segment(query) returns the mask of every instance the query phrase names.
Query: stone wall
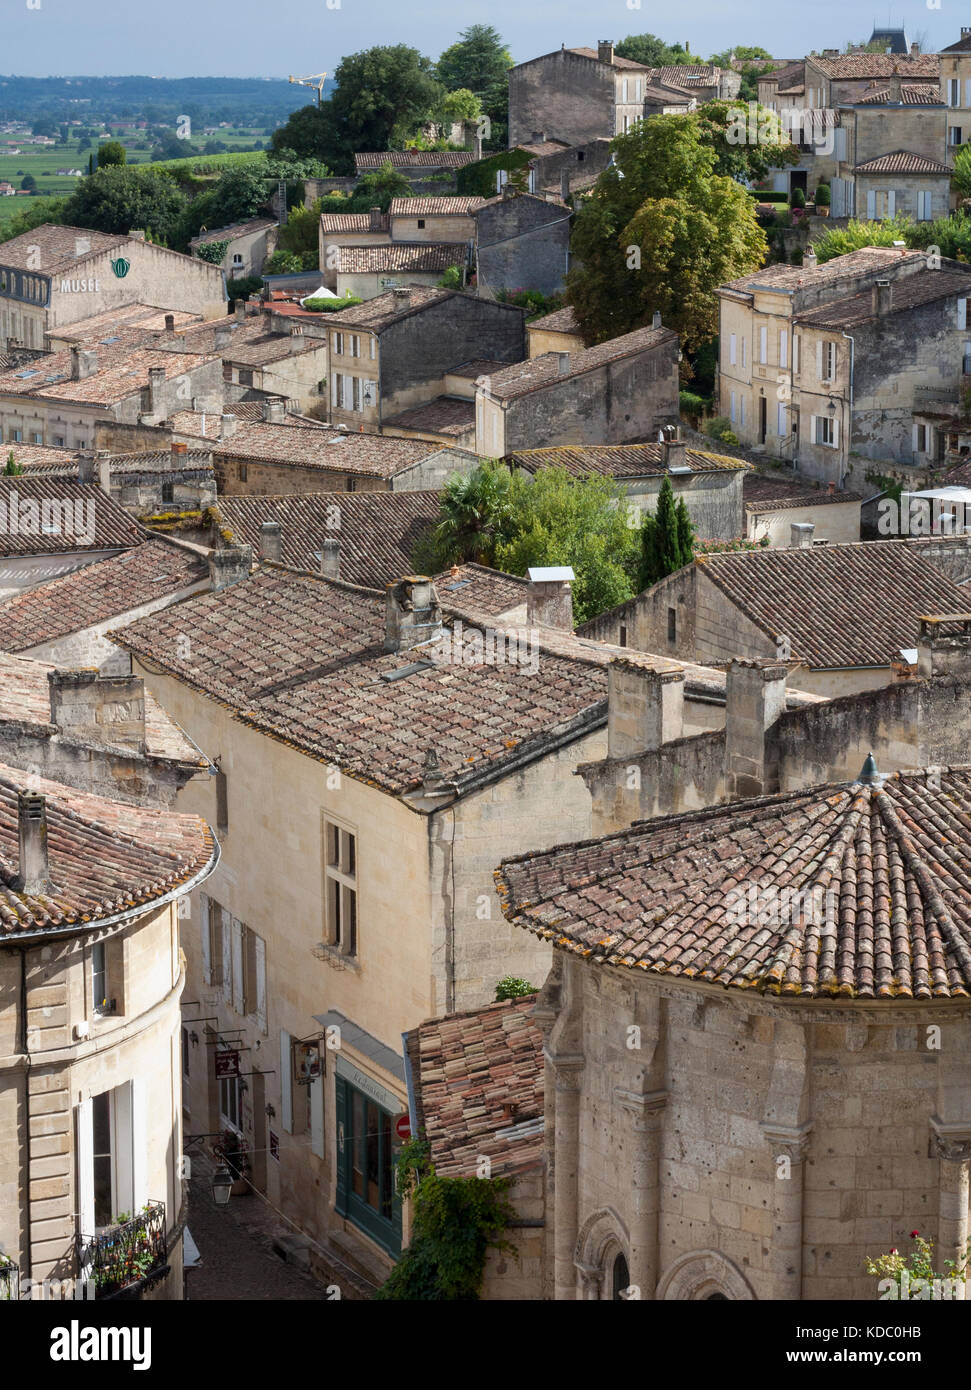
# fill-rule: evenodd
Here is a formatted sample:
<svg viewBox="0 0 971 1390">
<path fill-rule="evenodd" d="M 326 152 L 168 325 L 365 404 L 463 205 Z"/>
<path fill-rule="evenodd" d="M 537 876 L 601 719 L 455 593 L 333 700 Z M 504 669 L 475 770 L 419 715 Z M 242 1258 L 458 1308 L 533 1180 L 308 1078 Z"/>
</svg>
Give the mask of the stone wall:
<svg viewBox="0 0 971 1390">
<path fill-rule="evenodd" d="M 476 261 L 477 287 L 480 293 L 496 293 L 502 290 L 535 289 L 548 296 L 562 291 L 569 262 L 571 211 L 562 205 L 524 194 L 515 194 L 488 203 L 476 213 Z"/>
<path fill-rule="evenodd" d="M 599 138 L 612 139 L 615 133 L 615 75 L 612 68 L 586 57 L 562 49 L 511 68 L 509 74 L 509 123 L 508 138 L 510 147 L 531 141 L 534 135 L 541 132 L 548 137 L 566 141 L 570 146 L 583 145 Z"/>
</svg>

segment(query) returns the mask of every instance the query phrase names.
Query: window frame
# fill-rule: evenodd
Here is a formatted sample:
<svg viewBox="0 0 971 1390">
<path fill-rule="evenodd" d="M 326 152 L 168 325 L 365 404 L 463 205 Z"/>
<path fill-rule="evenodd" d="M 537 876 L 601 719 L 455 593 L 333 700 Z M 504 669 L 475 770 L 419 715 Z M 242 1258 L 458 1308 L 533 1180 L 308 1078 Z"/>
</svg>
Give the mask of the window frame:
<svg viewBox="0 0 971 1390">
<path fill-rule="evenodd" d="M 357 828 L 324 811 L 321 824 L 324 913 L 324 942 L 332 950 L 352 960 L 359 959 L 359 916 L 360 867 Z"/>
</svg>

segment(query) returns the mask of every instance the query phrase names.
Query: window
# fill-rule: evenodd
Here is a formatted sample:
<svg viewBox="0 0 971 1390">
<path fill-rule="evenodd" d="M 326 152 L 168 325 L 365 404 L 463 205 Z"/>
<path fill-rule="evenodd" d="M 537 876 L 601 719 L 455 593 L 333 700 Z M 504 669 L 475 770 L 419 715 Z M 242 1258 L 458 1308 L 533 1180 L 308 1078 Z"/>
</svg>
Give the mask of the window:
<svg viewBox="0 0 971 1390">
<path fill-rule="evenodd" d="M 957 299 L 957 326 L 959 331 L 966 331 L 967 327 L 967 307 L 968 301 L 966 297 L 962 297 Z"/>
<path fill-rule="evenodd" d="M 43 434 L 36 431 L 32 433 L 32 443 L 36 445 L 43 445 Z"/>
<path fill-rule="evenodd" d="M 161 501 L 164 503 L 172 503 L 174 500 L 174 484 L 171 482 L 163 482 L 161 488 Z"/>
<path fill-rule="evenodd" d="M 816 416 L 815 421 L 816 426 L 814 439 L 815 443 L 831 447 L 835 447 L 837 440 L 837 430 L 836 421 L 827 416 Z"/>
<path fill-rule="evenodd" d="M 113 1224 L 119 1215 L 139 1210 L 150 1195 L 145 1191 L 144 1158 L 144 1093 L 141 1081 L 133 1080 L 80 1102 L 76 1112 L 78 1170 L 77 1186 L 79 1221 L 82 1235 L 89 1236 Z"/>
<path fill-rule="evenodd" d="M 420 229 L 424 229 L 426 224 L 424 219 L 417 219 L 417 227 Z"/>
<path fill-rule="evenodd" d="M 239 384 L 249 387 L 253 386 L 254 378 L 254 374 L 252 369 L 240 369 L 238 375 Z"/>
<path fill-rule="evenodd" d="M 585 157 L 585 152 L 582 150 L 578 150 L 576 157 L 578 162 L 582 162 Z M 639 81 L 637 85 L 640 85 Z"/>
<path fill-rule="evenodd" d="M 113 1164 L 111 1092 L 103 1092 L 92 1099 L 92 1147 L 94 1190 L 94 1221 L 97 1228 L 111 1225 L 114 1213 L 113 1191 Z"/>
<path fill-rule="evenodd" d="M 963 141 L 963 132 L 961 127 L 951 127 L 948 133 L 950 145 L 955 146 L 961 145 Z"/>
<path fill-rule="evenodd" d="M 618 1254 L 613 1262 L 611 1274 L 611 1297 L 613 1301 L 624 1301 L 624 1296 L 630 1285 L 630 1277 L 628 1263 L 623 1254 Z"/>
<path fill-rule="evenodd" d="M 246 926 L 241 926 L 241 937 L 243 1013 L 255 1016 L 263 1034 L 267 1031 L 266 1018 L 265 943 L 259 935 Z"/>
<path fill-rule="evenodd" d="M 345 491 L 349 492 L 353 492 L 357 490 L 357 480 L 352 477 L 346 478 Z"/>
<path fill-rule="evenodd" d="M 374 336 L 370 336 L 369 341 L 369 353 L 371 361 L 376 359 L 376 340 Z"/>
<path fill-rule="evenodd" d="M 92 1002 L 95 1013 L 100 1014 L 110 1012 L 107 995 L 108 986 L 107 982 L 106 947 L 104 942 L 97 942 L 92 946 L 91 969 L 92 991 Z"/>
<path fill-rule="evenodd" d="M 747 365 L 747 340 L 744 335 L 741 340 L 741 365 L 744 370 Z"/>
<path fill-rule="evenodd" d="M 800 349 L 800 338 L 794 335 L 792 342 L 792 370 L 795 375 L 799 372 Z"/>
<path fill-rule="evenodd" d="M 736 422 L 736 394 L 733 390 L 730 394 L 730 419 L 733 424 Z"/>
<path fill-rule="evenodd" d="M 244 482 L 248 481 L 248 466 L 245 462 L 240 462 L 237 467 L 239 481 Z"/>
<path fill-rule="evenodd" d="M 219 1078 L 219 1106 L 221 1127 L 227 1127 L 239 1131 L 241 1127 L 240 1081 L 238 1077 Z"/>
<path fill-rule="evenodd" d="M 831 341 L 817 343 L 817 361 L 819 380 L 824 381 L 832 381 L 835 375 L 836 363 L 836 344 Z"/>
<path fill-rule="evenodd" d="M 669 643 L 674 643 L 677 639 L 677 611 L 675 607 L 668 607 L 667 614 L 667 639 Z"/>
<path fill-rule="evenodd" d="M 205 893 L 200 893 L 199 901 L 200 909 L 200 925 L 203 960 L 203 979 L 206 984 L 221 985 L 223 981 L 223 911 L 220 905 L 212 900 Z"/>
<path fill-rule="evenodd" d="M 65 447 L 65 441 L 64 437 L 60 436 L 55 436 L 53 441 L 54 447 Z"/>
<path fill-rule="evenodd" d="M 182 1027 L 181 1032 L 182 1056 L 182 1071 L 184 1079 L 189 1079 L 190 1075 L 190 1044 L 189 1031 L 187 1027 Z"/>
<path fill-rule="evenodd" d="M 779 335 L 779 364 L 780 368 L 785 369 L 788 364 L 788 335 L 786 329 L 781 329 Z"/>
<path fill-rule="evenodd" d="M 948 104 L 952 107 L 956 107 L 960 105 L 960 80 L 956 78 L 948 79 Z"/>
<path fill-rule="evenodd" d="M 932 220 L 932 194 L 928 191 L 918 191 L 917 196 L 917 218 L 919 221 Z"/>
<path fill-rule="evenodd" d="M 394 1113 L 339 1074 L 335 1079 L 337 1114 L 337 1210 L 393 1254 L 400 1253 L 401 1235 L 401 1206 L 396 1190 L 394 1170 L 395 1148 L 393 1125 Z"/>
<path fill-rule="evenodd" d="M 625 78 L 626 79 L 622 79 L 622 94 L 621 99 L 625 104 L 629 99 L 629 80 Z"/>
<path fill-rule="evenodd" d="M 352 410 L 359 412 L 361 409 L 361 380 L 357 377 L 352 377 Z"/>
<path fill-rule="evenodd" d="M 325 819 L 323 829 L 324 839 L 325 889 L 325 941 L 344 955 L 353 956 L 357 955 L 357 920 L 356 835 L 336 822 Z"/>
<path fill-rule="evenodd" d="M 233 255 L 232 262 L 233 268 L 242 267 L 243 263 L 243 257 L 241 253 L 234 253 Z"/>
<path fill-rule="evenodd" d="M 359 335 L 355 334 L 350 336 L 351 357 L 360 357 L 360 339 Z"/>
<path fill-rule="evenodd" d="M 622 122 L 623 133 L 626 134 L 629 130 L 630 120 L 629 116 L 625 114 L 623 117 Z"/>
<path fill-rule="evenodd" d="M 343 334 L 339 332 L 334 335 L 334 351 L 336 355 L 343 355 Z"/>
<path fill-rule="evenodd" d="M 622 647 L 627 647 L 628 643 L 627 638 L 627 629 L 626 625 L 620 625 L 619 636 L 619 641 L 618 645 Z"/>
<path fill-rule="evenodd" d="M 8 437 L 11 442 L 22 442 L 22 431 L 19 429 L 10 429 Z"/>
</svg>

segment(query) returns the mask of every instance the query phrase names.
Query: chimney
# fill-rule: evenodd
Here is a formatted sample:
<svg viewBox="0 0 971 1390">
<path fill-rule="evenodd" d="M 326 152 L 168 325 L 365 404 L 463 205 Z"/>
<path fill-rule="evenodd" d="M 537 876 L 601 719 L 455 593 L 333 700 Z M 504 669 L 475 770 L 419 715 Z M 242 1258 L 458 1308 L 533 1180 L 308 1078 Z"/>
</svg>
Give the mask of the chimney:
<svg viewBox="0 0 971 1390">
<path fill-rule="evenodd" d="M 652 319 L 652 328 L 657 329 L 662 328 L 662 316 L 661 311 L 655 309 Z"/>
<path fill-rule="evenodd" d="M 971 613 L 959 613 L 940 616 L 928 616 L 919 618 L 918 653 L 918 675 L 924 678 L 935 675 L 947 674 L 964 678 L 971 677 Z"/>
<path fill-rule="evenodd" d="M 570 353 L 566 351 L 560 351 L 556 353 L 557 363 L 557 375 L 560 377 L 568 376 L 570 372 Z"/>
<path fill-rule="evenodd" d="M 392 291 L 394 301 L 396 309 L 401 310 L 410 308 L 411 302 L 411 290 L 407 287 L 395 287 Z"/>
<path fill-rule="evenodd" d="M 613 40 L 602 40 L 598 42 L 598 60 L 602 63 L 610 65 L 613 63 L 614 53 L 614 47 Z"/>
<path fill-rule="evenodd" d="M 890 80 L 888 98 L 888 103 L 898 105 L 902 104 L 903 99 L 902 94 L 902 84 L 900 75 L 896 66 Z"/>
<path fill-rule="evenodd" d="M 187 464 L 187 459 L 188 447 L 186 443 L 171 442 L 170 447 L 170 458 L 169 460 L 171 469 L 179 469 L 184 468 Z"/>
<path fill-rule="evenodd" d="M 267 399 L 263 402 L 262 415 L 263 421 L 267 423 L 280 424 L 284 422 L 285 412 L 285 402 L 281 399 L 277 398 L 275 399 Z"/>
<path fill-rule="evenodd" d="M 571 582 L 576 578 L 573 569 L 569 567 L 532 567 L 527 570 L 529 582 L 527 590 L 527 622 L 530 627 L 537 625 L 561 629 L 570 632 L 574 631 Z"/>
<path fill-rule="evenodd" d="M 170 335 L 174 333 L 175 327 L 175 319 L 173 314 L 166 314 L 164 318 L 164 330 L 166 335 Z"/>
<path fill-rule="evenodd" d="M 428 643 L 435 639 L 442 631 L 442 618 L 437 593 L 430 578 L 423 576 L 408 576 L 386 587 L 386 627 L 384 649 L 390 652 L 400 652 Z"/>
<path fill-rule="evenodd" d="M 511 182 L 507 181 L 503 183 L 501 195 L 503 199 L 508 200 L 515 198 L 517 195 L 517 187 Z"/>
<path fill-rule="evenodd" d="M 340 579 L 340 540 L 333 537 L 327 537 L 322 542 L 320 562 L 320 573 L 322 577 L 336 580 Z"/>
<path fill-rule="evenodd" d="M 661 451 L 662 461 L 668 472 L 678 469 L 682 470 L 687 468 L 687 444 L 680 436 L 680 428 L 676 427 L 677 431 L 674 437 L 666 438 L 661 442 Z"/>
<path fill-rule="evenodd" d="M 892 282 L 888 279 L 882 278 L 875 281 L 871 289 L 871 311 L 874 315 L 883 316 L 891 312 L 892 306 Z"/>
<path fill-rule="evenodd" d="M 483 155 L 483 139 L 481 135 L 476 133 L 473 138 L 473 153 L 475 162 L 481 160 Z"/>
<path fill-rule="evenodd" d="M 608 665 L 608 758 L 634 757 L 658 748 L 683 735 L 684 673 L 679 670 L 663 671 L 637 664 L 625 658 L 616 658 Z"/>
<path fill-rule="evenodd" d="M 220 418 L 220 430 L 219 439 L 226 439 L 230 438 L 236 430 L 239 421 L 235 415 L 227 414 L 222 414 Z"/>
<path fill-rule="evenodd" d="M 294 354 L 302 352 L 304 347 L 304 335 L 302 327 L 296 326 L 290 329 L 288 345 L 290 354 Z"/>
<path fill-rule="evenodd" d="M 233 324 L 221 324 L 214 329 L 213 347 L 216 352 L 220 352 L 229 346 L 233 335 Z"/>
<path fill-rule="evenodd" d="M 812 522 L 792 522 L 790 528 L 790 548 L 812 548 L 815 526 Z"/>
<path fill-rule="evenodd" d="M 374 206 L 369 209 L 369 231 L 379 233 L 384 230 L 383 223 L 383 214 L 379 206 Z"/>
<path fill-rule="evenodd" d="M 828 484 L 828 493 L 830 496 L 834 496 L 836 491 L 836 485 L 835 481 L 830 481 Z"/>
<path fill-rule="evenodd" d="M 546 131 L 534 131 L 532 133 L 530 143 L 533 144 L 543 144 L 546 140 Z"/>
<path fill-rule="evenodd" d="M 211 589 L 215 592 L 219 592 L 248 577 L 252 563 L 252 551 L 250 546 L 240 546 L 211 551 L 208 558 Z"/>
<path fill-rule="evenodd" d="M 242 298 L 237 298 L 234 302 L 234 315 L 237 324 L 244 323 L 246 318 L 246 301 Z"/>
<path fill-rule="evenodd" d="M 57 670 L 48 672 L 51 723 L 60 731 L 87 743 L 123 746 L 142 753 L 146 750 L 146 735 L 144 680 L 134 675 L 103 676 L 93 669 Z"/>
<path fill-rule="evenodd" d="M 83 349 L 73 345 L 70 349 L 71 369 L 71 381 L 78 381 L 86 379 L 98 371 L 98 355 L 96 350 L 90 349 Z"/>
<path fill-rule="evenodd" d="M 160 415 L 163 411 L 163 394 L 166 377 L 166 373 L 164 367 L 151 367 L 148 373 L 149 383 L 148 387 L 149 393 L 149 414 Z"/>
<path fill-rule="evenodd" d="M 912 42 L 910 49 L 910 57 L 915 58 L 920 56 L 920 45 L 916 42 Z M 962 37 L 964 37 L 969 31 L 963 28 L 962 29 Z"/>
<path fill-rule="evenodd" d="M 817 257 L 814 249 L 811 245 L 804 254 L 803 261 L 803 265 L 804 269 L 813 270 L 817 269 Z"/>
<path fill-rule="evenodd" d="M 52 892 L 49 874 L 48 840 L 45 796 L 21 791 L 18 795 L 19 870 L 15 885 L 17 890 L 30 896 Z"/>
<path fill-rule="evenodd" d="M 280 522 L 275 521 L 265 521 L 260 528 L 260 554 L 262 559 L 278 564 L 282 562 L 282 535 Z"/>
<path fill-rule="evenodd" d="M 725 770 L 727 798 L 734 799 L 766 795 L 778 790 L 777 754 L 768 745 L 767 735 L 785 708 L 787 667 L 776 662 L 732 660 L 726 678 Z"/>
</svg>

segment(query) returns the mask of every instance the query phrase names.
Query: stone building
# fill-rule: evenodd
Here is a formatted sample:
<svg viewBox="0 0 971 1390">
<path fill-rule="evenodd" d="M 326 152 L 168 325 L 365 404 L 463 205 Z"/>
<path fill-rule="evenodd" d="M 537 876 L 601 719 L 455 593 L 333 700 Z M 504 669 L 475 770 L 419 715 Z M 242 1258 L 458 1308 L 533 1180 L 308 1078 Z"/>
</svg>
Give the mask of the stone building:
<svg viewBox="0 0 971 1390">
<path fill-rule="evenodd" d="M 949 149 L 954 151 L 971 139 L 971 27 L 961 25 L 961 39 L 941 50 L 939 55 L 942 92 L 948 108 L 948 126 L 947 141 Z"/>
<path fill-rule="evenodd" d="M 26 347 L 43 348 L 47 333 L 100 313 L 136 303 L 161 306 L 206 317 L 217 317 L 224 313 L 226 301 L 223 275 L 219 267 L 147 242 L 143 232 L 120 235 L 46 224 L 5 242 L 0 257 L 0 352 L 11 343 Z"/>
<path fill-rule="evenodd" d="M 527 143 L 538 131 L 573 146 L 582 146 L 599 138 L 611 139 L 659 109 L 653 88 L 674 89 L 683 99 L 702 101 L 737 95 L 741 81 L 738 73 L 700 64 L 650 68 L 615 54 L 613 41 L 601 41 L 596 48 L 565 48 L 514 66 L 509 73 L 509 146 Z"/>
<path fill-rule="evenodd" d="M 832 215 L 880 220 L 898 215 L 917 221 L 929 221 L 948 216 L 951 204 L 951 167 L 947 162 L 947 110 L 938 84 L 903 84 L 897 75 L 885 85 L 840 106 L 831 167 L 817 165 L 816 182 L 825 180 L 831 183 Z"/>
<path fill-rule="evenodd" d="M 482 377 L 476 392 L 476 454 L 498 458 L 519 451 L 562 445 L 619 444 L 657 438 L 659 428 L 678 420 L 678 337 L 673 331 L 659 326 L 641 329 L 576 353 L 556 352 L 519 362 Z"/>
<path fill-rule="evenodd" d="M 775 477 L 749 470 L 743 477 L 742 491 L 745 520 L 744 537 L 751 541 L 761 541 L 766 537 L 771 546 L 788 547 L 792 544 L 793 526 L 799 525 L 801 538 L 829 544 L 860 541 L 863 495 L 847 491 L 836 492 L 835 484 L 808 486 L 795 478 Z"/>
<path fill-rule="evenodd" d="M 562 202 L 521 192 L 507 182 L 500 196 L 483 201 L 473 212 L 476 226 L 475 249 L 476 283 L 479 293 L 493 295 L 502 290 L 535 289 L 548 296 L 562 291 L 569 264 L 571 210 Z"/>
<path fill-rule="evenodd" d="M 941 74 L 941 61 L 938 55 L 913 52 L 905 56 L 880 53 L 841 54 L 834 48 L 805 59 L 805 103 L 808 108 L 837 108 L 847 103 L 851 104 L 898 79 L 902 87 L 915 86 L 939 86 Z"/>
<path fill-rule="evenodd" d="M 392 243 L 386 245 L 364 246 L 340 246 L 334 270 L 336 294 L 341 298 L 351 296 L 366 300 L 374 299 L 393 287 L 421 286 L 432 288 L 438 285 L 446 271 L 456 267 L 460 272 L 463 286 L 468 268 L 471 248 L 467 243 L 428 242 L 424 243 Z"/>
<path fill-rule="evenodd" d="M 209 261 L 210 264 L 218 264 L 228 279 L 240 279 L 260 275 L 266 262 L 276 249 L 280 226 L 271 218 L 254 218 L 224 227 L 202 232 L 189 242 L 190 252 L 198 256 L 200 246 L 225 245 L 224 254 L 218 262 Z"/>
<path fill-rule="evenodd" d="M 698 538 L 729 540 L 742 534 L 743 525 L 743 483 L 748 466 L 740 460 L 689 448 L 679 437 L 661 443 L 603 446 L 568 446 L 518 451 L 506 457 L 509 465 L 533 474 L 550 467 L 561 469 L 578 478 L 597 475 L 611 477 L 626 494 L 633 524 L 639 524 L 642 512 L 656 510 L 657 497 L 665 477 L 669 481 L 676 500 L 683 497 Z"/>
<path fill-rule="evenodd" d="M 584 342 L 571 305 L 533 320 L 527 326 L 527 334 L 529 346 L 528 357 L 533 358 L 552 352 L 564 352 L 572 353 L 580 351 L 584 348 Z"/>
<path fill-rule="evenodd" d="M 926 255 L 901 248 L 867 248 L 817 266 L 810 255 L 802 267 L 768 266 L 720 288 L 720 357 L 717 386 L 722 411 L 743 444 L 795 462 L 809 477 L 862 489 L 870 460 L 926 466 L 943 456 L 943 434 L 914 418 L 940 400 L 957 399 L 967 357 L 967 302 L 971 276 L 960 263 L 942 260 L 940 269 L 930 269 Z"/>
<path fill-rule="evenodd" d="M 182 1299 L 182 1237 L 186 1214 L 181 1177 L 181 1085 L 185 1054 L 179 1003 L 185 980 L 177 917 L 178 901 L 209 877 L 219 850 L 208 827 L 199 817 L 107 799 L 4 766 L 0 771 L 0 836 L 5 864 L 5 917 L 0 939 L 0 1180 L 0 1249 L 14 1267 L 3 1275 L 8 1292 L 29 1297 L 28 1281 L 91 1282 L 99 1299 L 126 1289 L 126 1296 Z M 109 716 L 120 739 L 130 729 L 138 707 L 134 689 L 118 690 Z"/>
</svg>

